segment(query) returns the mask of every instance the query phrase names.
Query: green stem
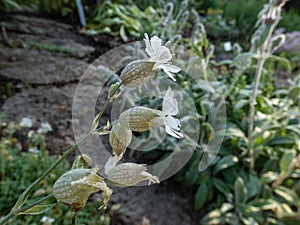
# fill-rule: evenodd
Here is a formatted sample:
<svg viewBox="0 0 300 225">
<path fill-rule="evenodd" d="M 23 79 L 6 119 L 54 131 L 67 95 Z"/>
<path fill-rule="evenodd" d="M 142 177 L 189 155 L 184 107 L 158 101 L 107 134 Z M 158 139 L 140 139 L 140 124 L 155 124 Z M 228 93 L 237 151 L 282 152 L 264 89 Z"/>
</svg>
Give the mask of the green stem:
<svg viewBox="0 0 300 225">
<path fill-rule="evenodd" d="M 253 141 L 253 137 L 252 133 L 253 133 L 254 124 L 255 108 L 257 95 L 258 89 L 259 84 L 262 73 L 264 62 L 265 62 L 265 58 L 263 57 L 259 59 L 258 64 L 256 71 L 254 85 L 250 103 L 249 114 L 248 136 L 248 146 L 250 165 L 250 172 L 254 172 L 254 168 L 255 164 L 254 155 Z"/>
<path fill-rule="evenodd" d="M 298 155 L 289 165 L 287 169 L 281 172 L 278 179 L 272 184 L 272 188 L 274 188 L 280 185 L 281 185 L 282 182 L 294 171 L 295 167 L 299 164 L 300 160 L 300 155 Z"/>
<path fill-rule="evenodd" d="M 248 135 L 248 148 L 250 168 L 250 173 L 254 173 L 255 162 L 254 155 L 254 141 L 253 134 L 255 115 L 255 109 L 256 101 L 258 90 L 259 85 L 263 70 L 264 64 L 267 59 L 269 55 L 268 49 L 271 38 L 274 31 L 279 21 L 275 20 L 273 24 L 271 26 L 268 33 L 267 37 L 259 49 L 259 53 L 256 71 L 255 73 L 254 84 L 252 95 L 250 101 L 249 110 L 249 114 Z"/>
<path fill-rule="evenodd" d="M 25 211 L 30 209 L 36 205 L 37 205 L 43 202 L 44 201 L 48 200 L 49 198 L 53 197 L 53 193 L 50 194 L 40 199 L 33 203 L 28 205 L 29 206 L 25 206 L 18 210 L 17 209 L 17 213 L 25 212 Z"/>
</svg>

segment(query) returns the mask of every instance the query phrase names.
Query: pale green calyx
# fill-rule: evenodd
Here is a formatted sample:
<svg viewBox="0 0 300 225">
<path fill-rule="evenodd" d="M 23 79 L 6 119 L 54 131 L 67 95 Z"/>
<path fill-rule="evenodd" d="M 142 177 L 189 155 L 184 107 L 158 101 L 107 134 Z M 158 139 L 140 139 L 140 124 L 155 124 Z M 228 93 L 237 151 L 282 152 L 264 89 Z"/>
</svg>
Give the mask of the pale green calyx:
<svg viewBox="0 0 300 225">
<path fill-rule="evenodd" d="M 159 183 L 159 178 L 156 176 L 151 175 L 151 174 L 146 171 L 147 169 L 145 165 L 132 163 L 122 163 L 112 168 L 111 170 L 107 171 L 108 177 L 109 182 L 115 186 L 124 187 L 134 186 L 135 185 L 143 181 L 149 180 L 148 181 L 148 186 L 152 183 Z"/>
<path fill-rule="evenodd" d="M 92 194 L 102 190 L 104 198 L 103 203 L 106 204 L 112 192 L 107 186 L 103 178 L 98 175 L 94 169 L 75 169 L 67 172 L 60 177 L 55 183 L 53 187 L 53 194 L 57 200 L 69 205 L 75 210 L 77 210 L 84 207 L 88 198 Z"/>
<path fill-rule="evenodd" d="M 123 126 L 134 131 L 141 132 L 149 130 L 150 128 L 159 125 L 161 125 L 154 122 L 154 118 L 159 118 L 160 112 L 159 110 L 156 110 L 140 106 L 136 106 L 138 107 L 131 108 L 127 110 L 122 113 L 121 114 L 119 118 L 119 123 Z"/>
<path fill-rule="evenodd" d="M 122 156 L 129 145 L 131 141 L 132 137 L 132 131 L 126 127 L 121 125 L 120 123 L 116 123 L 118 124 L 114 124 L 112 128 L 110 133 L 109 140 L 110 146 L 111 146 L 114 153 L 115 154 L 118 156 Z"/>
</svg>

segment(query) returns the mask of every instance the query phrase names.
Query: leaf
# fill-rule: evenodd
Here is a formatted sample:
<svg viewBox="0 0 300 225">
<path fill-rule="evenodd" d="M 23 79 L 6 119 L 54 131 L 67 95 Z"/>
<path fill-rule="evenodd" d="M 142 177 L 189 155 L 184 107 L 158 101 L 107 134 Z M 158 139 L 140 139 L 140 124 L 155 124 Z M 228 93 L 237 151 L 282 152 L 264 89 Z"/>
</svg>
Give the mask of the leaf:
<svg viewBox="0 0 300 225">
<path fill-rule="evenodd" d="M 20 215 L 38 215 L 43 213 L 52 208 L 57 204 L 55 203 L 56 204 L 42 205 L 37 205 L 23 212 L 17 214 Z"/>
<path fill-rule="evenodd" d="M 280 160 L 280 163 L 279 163 L 281 171 L 282 171 L 286 170 L 296 156 L 296 152 L 293 150 L 285 150 L 283 155 Z"/>
<path fill-rule="evenodd" d="M 197 178 L 198 180 L 200 174 L 197 167 L 193 166 L 189 168 L 185 174 L 185 181 L 188 186 L 191 186 L 193 185 L 197 182 Z"/>
<path fill-rule="evenodd" d="M 200 210 L 202 208 L 206 201 L 208 192 L 206 183 L 204 183 L 200 185 L 197 190 L 195 197 L 195 201 L 194 206 L 195 210 Z"/>
<path fill-rule="evenodd" d="M 279 173 L 278 172 L 270 171 L 268 172 L 263 174 L 261 178 L 262 183 L 264 184 L 273 182 L 278 179 L 279 175 Z"/>
<path fill-rule="evenodd" d="M 223 193 L 226 198 L 230 201 L 232 200 L 233 196 L 230 190 L 230 189 L 227 184 L 226 184 L 221 180 L 217 178 L 214 178 L 213 180 L 213 184 L 216 188 L 218 190 L 222 193 Z"/>
<path fill-rule="evenodd" d="M 247 191 L 248 196 L 247 194 L 248 199 L 250 199 L 252 197 L 257 196 L 261 189 L 261 184 L 259 178 L 253 175 L 250 175 L 249 177 L 249 181 L 246 183 Z"/>
<path fill-rule="evenodd" d="M 296 99 L 300 97 L 300 86 L 295 86 L 297 87 L 294 87 L 289 91 L 288 96 L 289 98 L 295 101 Z"/>
<path fill-rule="evenodd" d="M 234 109 L 237 110 L 241 109 L 247 105 L 249 104 L 250 100 L 243 99 L 239 100 L 234 106 Z"/>
<path fill-rule="evenodd" d="M 259 225 L 259 224 L 254 218 L 250 217 L 246 218 L 242 217 L 241 220 L 242 220 L 244 225 Z"/>
<path fill-rule="evenodd" d="M 250 67 L 252 60 L 252 53 L 248 52 L 246 53 L 241 53 L 236 56 L 233 60 L 232 64 L 231 65 L 232 67 L 236 67 L 240 69 L 246 69 Z"/>
<path fill-rule="evenodd" d="M 228 128 L 226 131 L 225 135 L 229 137 L 231 136 L 234 137 L 238 137 L 244 139 L 246 139 L 246 137 L 244 133 L 241 129 L 237 128 L 230 127 L 232 128 Z"/>
<path fill-rule="evenodd" d="M 120 28 L 120 35 L 123 41 L 125 42 L 129 41 L 128 40 L 125 30 L 125 26 L 123 24 Z"/>
<path fill-rule="evenodd" d="M 238 177 L 235 182 L 234 186 L 234 190 L 235 204 L 237 205 L 241 203 L 245 203 L 247 199 L 247 190 L 244 184 L 244 182 L 242 178 L 240 177 Z"/>
<path fill-rule="evenodd" d="M 233 213 L 229 212 L 231 213 L 226 213 L 225 216 L 226 222 L 231 225 L 240 225 L 239 217 L 238 217 L 237 213 Z"/>
<path fill-rule="evenodd" d="M 281 197 L 286 203 L 294 205 L 296 207 L 300 206 L 299 205 L 299 199 L 297 195 L 293 190 L 283 186 L 278 186 L 274 191 L 277 195 Z"/>
<path fill-rule="evenodd" d="M 224 157 L 217 163 L 217 164 L 215 168 L 215 173 L 218 173 L 220 171 L 228 168 L 235 165 L 235 164 L 239 162 L 239 159 L 235 156 L 229 155 Z"/>
<path fill-rule="evenodd" d="M 222 214 L 219 209 L 216 209 L 211 211 L 203 217 L 200 222 L 201 224 L 210 225 L 224 224 L 225 222 L 225 218 Z"/>
</svg>

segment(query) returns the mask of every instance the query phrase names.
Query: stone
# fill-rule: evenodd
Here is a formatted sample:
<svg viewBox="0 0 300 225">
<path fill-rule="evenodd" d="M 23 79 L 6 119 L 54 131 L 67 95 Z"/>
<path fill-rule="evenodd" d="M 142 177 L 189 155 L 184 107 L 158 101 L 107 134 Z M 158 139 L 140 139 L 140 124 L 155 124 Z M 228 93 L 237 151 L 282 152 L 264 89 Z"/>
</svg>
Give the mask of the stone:
<svg viewBox="0 0 300 225">
<path fill-rule="evenodd" d="M 78 81 L 88 67 L 88 63 L 84 62 L 84 61 L 69 57 L 64 57 L 58 54 L 35 50 L 21 49 L 15 49 L 5 48 L 0 50 L 0 59 L 1 63 L 0 68 L 0 75 L 8 79 L 17 80 L 23 83 L 28 84 L 49 84 L 68 83 L 74 81 Z"/>
</svg>

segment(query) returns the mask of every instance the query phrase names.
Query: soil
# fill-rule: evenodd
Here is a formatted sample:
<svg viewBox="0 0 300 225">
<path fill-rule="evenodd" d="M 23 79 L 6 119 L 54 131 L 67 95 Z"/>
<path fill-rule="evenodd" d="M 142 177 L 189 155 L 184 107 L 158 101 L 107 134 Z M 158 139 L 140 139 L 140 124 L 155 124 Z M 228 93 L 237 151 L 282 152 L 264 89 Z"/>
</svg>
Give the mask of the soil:
<svg viewBox="0 0 300 225">
<path fill-rule="evenodd" d="M 119 38 L 103 35 L 92 38 L 79 33 L 75 26 L 55 21 L 55 20 L 18 15 L 9 16 L 1 23 L 2 37 L 0 44 L 0 94 L 1 120 L 19 123 L 23 117 L 30 117 L 36 127 L 43 122 L 49 122 L 53 129 L 46 137 L 48 150 L 53 154 L 62 152 L 75 143 L 72 127 L 72 106 L 74 93 L 80 78 L 91 62 L 100 55 L 113 48 L 122 44 Z M 190 225 L 199 224 L 199 213 L 193 211 L 193 192 L 187 192 L 176 183 L 166 181 L 160 184 L 147 187 L 138 187 L 114 189 L 110 205 L 117 204 L 121 206 L 112 216 L 112 225 Z M 109 117 L 109 109 L 103 116 Z"/>
</svg>

